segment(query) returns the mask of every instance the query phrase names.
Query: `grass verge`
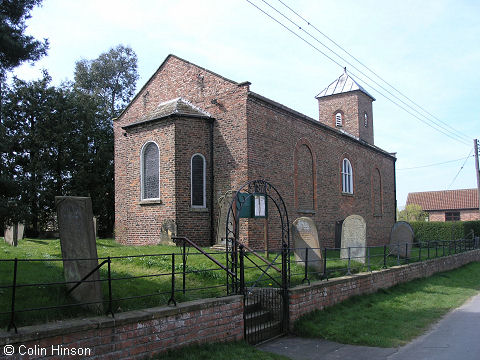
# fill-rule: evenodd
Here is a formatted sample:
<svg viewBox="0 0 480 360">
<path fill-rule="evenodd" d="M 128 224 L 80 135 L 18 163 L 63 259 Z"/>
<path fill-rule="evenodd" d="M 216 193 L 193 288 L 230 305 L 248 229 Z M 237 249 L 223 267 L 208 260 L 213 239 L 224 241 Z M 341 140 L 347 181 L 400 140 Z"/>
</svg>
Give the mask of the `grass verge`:
<svg viewBox="0 0 480 360">
<path fill-rule="evenodd" d="M 241 343 L 222 343 L 202 345 L 191 346 L 177 350 L 170 351 L 167 353 L 156 357 L 153 359 L 162 360 L 222 360 L 226 359 L 231 360 L 287 360 L 287 357 L 258 350 L 252 346 L 239 342 Z"/>
<path fill-rule="evenodd" d="M 308 314 L 295 322 L 295 332 L 298 336 L 309 337 L 319 337 L 338 342 L 343 343 L 381 347 L 395 347 L 403 345 L 424 332 L 435 322 L 449 311 L 459 306 L 480 290 L 480 263 L 476 262 L 448 272 L 440 273 L 424 279 L 419 279 L 368 295 L 357 296 L 334 306 Z"/>
</svg>

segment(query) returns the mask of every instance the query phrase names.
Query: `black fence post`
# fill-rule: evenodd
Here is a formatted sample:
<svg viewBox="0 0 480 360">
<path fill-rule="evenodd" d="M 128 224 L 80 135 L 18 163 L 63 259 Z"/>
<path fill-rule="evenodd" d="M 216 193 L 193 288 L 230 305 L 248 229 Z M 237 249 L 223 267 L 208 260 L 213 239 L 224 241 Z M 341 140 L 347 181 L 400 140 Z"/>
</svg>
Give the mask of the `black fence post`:
<svg viewBox="0 0 480 360">
<path fill-rule="evenodd" d="M 438 256 L 438 241 L 435 241 L 435 258 L 439 257 Z"/>
<path fill-rule="evenodd" d="M 172 253 L 172 263 L 171 282 L 171 296 L 167 303 L 167 305 L 170 305 L 172 303 L 173 303 L 175 307 L 177 304 L 175 298 L 175 253 Z"/>
<path fill-rule="evenodd" d="M 457 244 L 455 239 L 454 241 L 454 254 L 458 253 L 457 252 Z"/>
<path fill-rule="evenodd" d="M 387 247 L 388 246 L 384 245 L 383 250 L 383 268 L 387 268 Z"/>
<path fill-rule="evenodd" d="M 308 259 L 309 249 L 307 246 L 305 249 L 305 264 L 304 279 L 302 280 L 302 284 L 306 281 L 310 286 L 310 280 L 308 278 Z"/>
<path fill-rule="evenodd" d="M 107 313 L 108 315 L 109 313 L 114 317 L 113 309 L 112 304 L 112 291 L 111 272 L 111 260 L 110 256 L 106 259 L 108 259 L 108 280 L 109 298 L 109 303 Z"/>
<path fill-rule="evenodd" d="M 327 248 L 325 247 L 323 251 L 324 252 L 323 261 L 323 271 L 322 280 L 326 278 L 327 278 L 328 281 L 327 274 Z"/>
<path fill-rule="evenodd" d="M 348 257 L 347 270 L 347 274 L 345 275 L 351 275 L 350 267 L 351 265 L 351 247 L 348 247 Z"/>
<path fill-rule="evenodd" d="M 428 241 L 427 244 L 427 259 L 430 259 L 430 241 Z"/>
<path fill-rule="evenodd" d="M 421 258 L 422 243 L 420 240 L 419 245 L 419 255 L 418 260 L 420 263 L 422 259 Z"/>
<path fill-rule="evenodd" d="M 400 244 L 398 241 L 397 246 L 397 265 L 400 265 Z"/>
<path fill-rule="evenodd" d="M 406 245 L 405 248 L 405 263 L 407 264 L 409 263 L 408 248 L 408 242 L 406 242 L 405 245 Z"/>
<path fill-rule="evenodd" d="M 371 247 L 367 246 L 367 267 L 369 272 L 371 271 L 370 258 L 370 248 Z"/>
<path fill-rule="evenodd" d="M 445 254 L 445 241 L 442 241 L 442 255 L 444 258 Z"/>
<path fill-rule="evenodd" d="M 15 329 L 15 333 L 18 333 L 17 328 L 14 321 L 15 315 L 15 300 L 16 286 L 17 272 L 18 258 L 14 258 L 14 272 L 12 290 L 11 312 L 11 318 L 7 330 L 9 332 L 12 327 Z"/>
<path fill-rule="evenodd" d="M 182 259 L 183 265 L 182 284 L 182 289 L 184 296 L 186 293 L 186 242 L 184 238 L 183 240 Z"/>
<path fill-rule="evenodd" d="M 240 292 L 241 294 L 245 294 L 245 287 L 244 268 L 244 248 L 243 244 L 240 244 L 239 249 L 239 254 L 240 274 Z"/>
</svg>

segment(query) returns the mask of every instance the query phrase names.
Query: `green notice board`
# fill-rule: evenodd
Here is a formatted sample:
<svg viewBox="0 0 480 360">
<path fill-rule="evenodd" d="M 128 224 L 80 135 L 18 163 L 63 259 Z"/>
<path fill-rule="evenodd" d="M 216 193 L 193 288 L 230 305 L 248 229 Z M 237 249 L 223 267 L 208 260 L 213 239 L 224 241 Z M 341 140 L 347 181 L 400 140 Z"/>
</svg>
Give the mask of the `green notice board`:
<svg viewBox="0 0 480 360">
<path fill-rule="evenodd" d="M 267 195 L 258 193 L 251 194 L 249 193 L 238 193 L 237 196 L 238 200 L 236 205 L 237 207 L 237 212 L 240 211 L 240 218 L 264 218 L 268 217 Z"/>
</svg>

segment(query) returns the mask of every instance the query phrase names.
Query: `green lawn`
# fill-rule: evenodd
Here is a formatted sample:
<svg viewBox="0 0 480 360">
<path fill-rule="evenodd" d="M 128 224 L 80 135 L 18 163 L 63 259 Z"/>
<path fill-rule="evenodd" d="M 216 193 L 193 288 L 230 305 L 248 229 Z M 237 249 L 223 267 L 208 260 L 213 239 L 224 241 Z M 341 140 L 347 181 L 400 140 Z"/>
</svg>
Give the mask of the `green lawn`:
<svg viewBox="0 0 480 360">
<path fill-rule="evenodd" d="M 319 337 L 337 342 L 382 347 L 394 347 L 403 345 L 424 332 L 433 323 L 449 311 L 459 306 L 480 290 L 480 263 L 476 262 L 449 272 L 440 273 L 425 279 L 420 279 L 380 291 L 374 294 L 358 296 L 336 305 L 304 316 L 295 323 L 295 332 L 298 336 L 309 337 Z"/>
</svg>

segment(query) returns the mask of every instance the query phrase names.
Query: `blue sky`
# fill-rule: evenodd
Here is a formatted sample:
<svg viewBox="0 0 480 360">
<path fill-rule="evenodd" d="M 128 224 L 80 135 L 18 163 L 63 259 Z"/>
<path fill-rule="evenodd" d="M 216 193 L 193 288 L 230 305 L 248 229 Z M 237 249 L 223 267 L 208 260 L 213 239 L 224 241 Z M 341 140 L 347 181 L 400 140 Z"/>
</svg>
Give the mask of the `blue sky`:
<svg viewBox="0 0 480 360">
<path fill-rule="evenodd" d="M 480 61 L 480 2 L 473 0 L 394 1 L 348 0 L 330 1 L 282 0 L 383 78 L 433 115 L 465 135 L 465 141 L 461 143 L 433 130 L 389 101 L 366 83 L 358 82 L 377 99 L 373 105 L 375 144 L 388 151 L 397 153 L 397 199 L 400 206 L 404 205 L 408 192 L 470 188 L 476 187 L 474 160 L 471 156 L 452 185 L 453 180 L 473 146 L 473 139 L 480 137 L 480 103 L 479 99 L 480 75 L 478 68 Z M 48 37 L 50 45 L 49 55 L 34 64 L 18 67 L 15 74 L 22 79 L 39 78 L 41 69 L 47 69 L 57 85 L 63 80 L 72 79 L 75 62 L 81 58 L 92 59 L 118 44 L 130 45 L 138 55 L 140 80 L 137 89 L 141 88 L 168 54 L 172 53 L 238 82 L 250 80 L 252 90 L 314 118 L 318 118 L 317 102 L 314 97 L 341 74 L 345 65 L 348 70 L 355 70 L 341 59 L 338 66 L 260 12 L 245 0 L 178 0 L 174 1 L 136 0 L 44 0 L 43 6 L 35 9 L 27 31 L 38 38 Z M 272 5 L 294 18 L 278 0 L 267 0 Z M 438 163 L 456 159 L 460 160 L 440 165 L 407 170 L 409 168 Z M 304 22 L 303 27 L 323 41 L 327 41 Z M 261 8 L 269 9 L 262 0 L 250 0 Z"/>
</svg>

